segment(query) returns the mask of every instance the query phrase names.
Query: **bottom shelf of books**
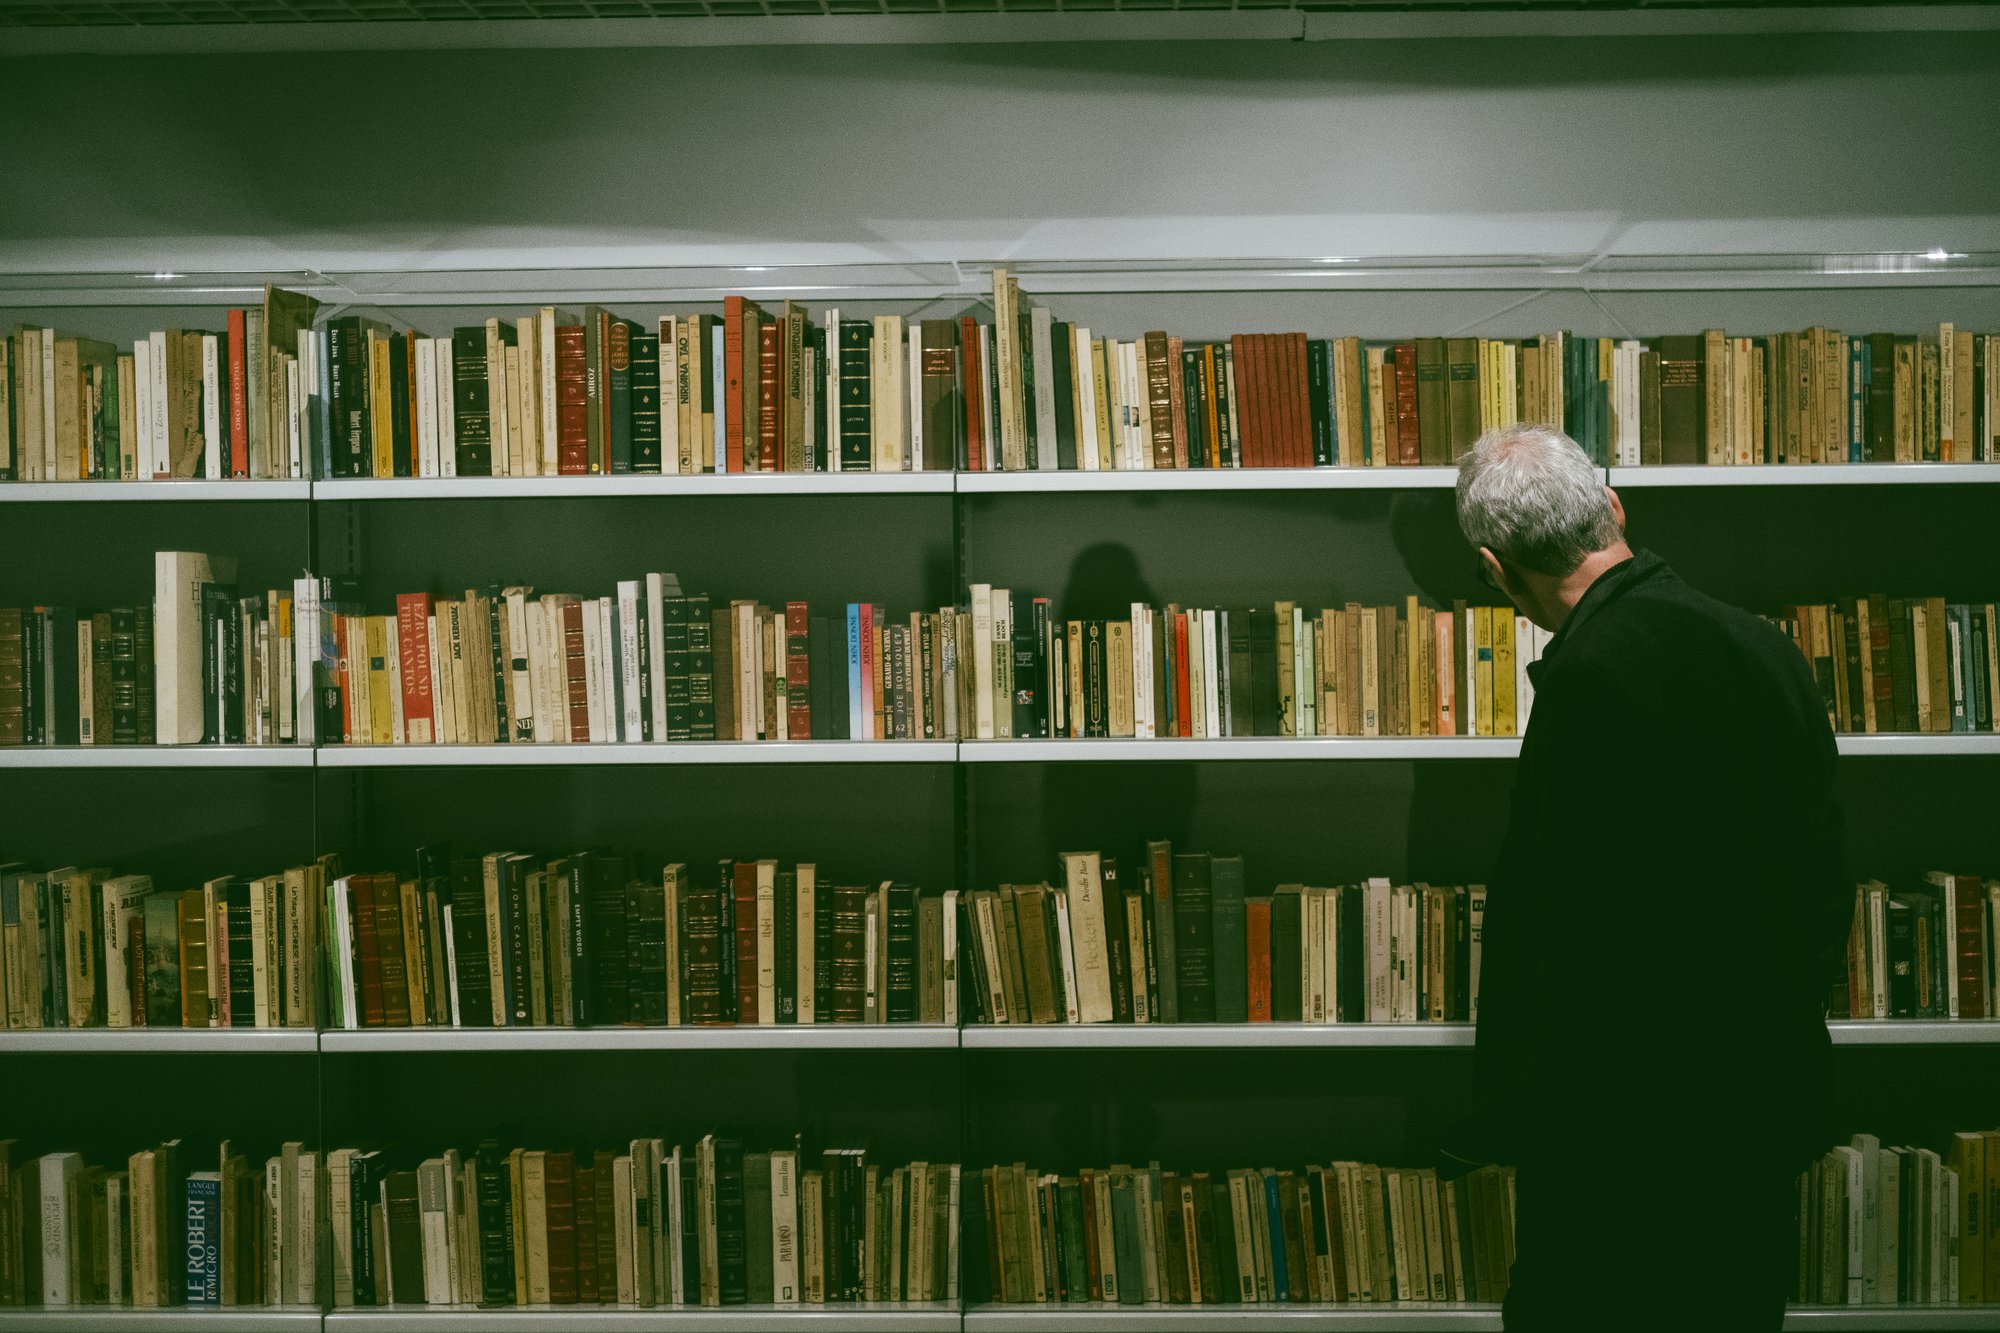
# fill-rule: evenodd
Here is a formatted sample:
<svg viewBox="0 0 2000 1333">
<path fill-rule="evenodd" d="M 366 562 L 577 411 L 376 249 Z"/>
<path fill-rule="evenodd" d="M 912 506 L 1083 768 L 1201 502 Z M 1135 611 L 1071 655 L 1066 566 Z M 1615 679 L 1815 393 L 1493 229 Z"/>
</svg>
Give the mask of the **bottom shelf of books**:
<svg viewBox="0 0 2000 1333">
<path fill-rule="evenodd" d="M 1055 1172 L 1019 1162 L 962 1170 L 958 1163 L 888 1159 L 853 1143 L 808 1149 L 801 1134 L 761 1151 L 729 1133 L 679 1143 L 649 1136 L 598 1150 L 505 1146 L 493 1139 L 427 1156 L 398 1148 L 340 1147 L 323 1154 L 293 1140 L 266 1156 L 169 1140 L 112 1162 L 62 1150 L 25 1157 L 13 1139 L 0 1142 L 0 1307 L 0 1328 L 293 1327 L 316 1321 L 374 1328 L 852 1328 L 1230 1329 L 1330 1318 L 1344 1327 L 1496 1328 L 1514 1244 L 1512 1168 L 1488 1164 L 1451 1179 L 1429 1168 L 1346 1161 L 1292 1168 L 1095 1165 Z M 1985 1205 L 2000 1191 L 2000 1130 L 1951 1134 L 1941 1148 L 1888 1146 L 1866 1133 L 1836 1147 L 1800 1177 L 1795 1326 L 2000 1329 L 2000 1270 Z"/>
</svg>

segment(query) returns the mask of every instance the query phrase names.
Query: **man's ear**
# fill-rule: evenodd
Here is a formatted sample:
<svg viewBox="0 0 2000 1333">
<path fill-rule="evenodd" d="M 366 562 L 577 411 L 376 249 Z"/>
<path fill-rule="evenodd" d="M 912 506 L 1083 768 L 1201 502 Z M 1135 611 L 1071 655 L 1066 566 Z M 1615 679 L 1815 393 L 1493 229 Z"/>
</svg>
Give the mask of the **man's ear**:
<svg viewBox="0 0 2000 1333">
<path fill-rule="evenodd" d="M 1626 515 L 1620 498 L 1615 490 L 1607 485 L 1604 489 L 1610 505 L 1614 518 L 1621 533 L 1626 530 Z"/>
</svg>

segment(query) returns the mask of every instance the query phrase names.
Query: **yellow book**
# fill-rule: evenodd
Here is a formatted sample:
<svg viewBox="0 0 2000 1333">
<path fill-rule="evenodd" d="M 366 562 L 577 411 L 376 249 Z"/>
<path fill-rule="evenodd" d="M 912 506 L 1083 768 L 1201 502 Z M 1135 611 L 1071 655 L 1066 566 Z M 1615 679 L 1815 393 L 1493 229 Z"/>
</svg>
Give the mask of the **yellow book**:
<svg viewBox="0 0 2000 1333">
<path fill-rule="evenodd" d="M 1419 635 L 1423 627 L 1423 620 L 1416 595 L 1406 597 L 1403 620 L 1400 626 L 1405 642 L 1404 665 L 1405 697 L 1408 702 L 1408 735 L 1415 736 L 1429 734 L 1428 719 L 1423 716 L 1422 705 L 1424 694 L 1422 676 L 1424 656 Z"/>
<path fill-rule="evenodd" d="M 1954 1135 L 1947 1151 L 1946 1164 L 1958 1175 L 1959 1235 L 1958 1291 L 1945 1293 L 1945 1299 L 1969 1303 L 1981 1302 L 1989 1298 L 1986 1268 L 1987 1237 L 1993 1226 L 1984 1197 L 1989 1169 L 1987 1161 L 1988 1137 L 1980 1132 L 1959 1132 Z"/>
<path fill-rule="evenodd" d="M 369 691 L 368 724 L 371 742 L 377 744 L 391 744 L 396 742 L 391 720 L 393 695 L 396 683 L 388 662 L 388 627 L 393 617 L 384 615 L 364 617 Z"/>
<path fill-rule="evenodd" d="M 1091 356 L 1095 395 L 1098 468 L 1107 472 L 1115 467 L 1110 407 L 1109 380 L 1105 340 L 1098 338 L 1091 340 Z"/>
<path fill-rule="evenodd" d="M 394 475 L 390 381 L 390 344 L 387 335 L 372 330 L 368 333 L 367 352 L 369 423 L 373 457 L 373 476 L 386 478 Z"/>
<path fill-rule="evenodd" d="M 1296 697 L 1297 680 L 1295 636 L 1293 626 L 1293 602 L 1280 601 L 1275 604 L 1278 708 L 1280 736 L 1298 736 Z M 1191 656 L 1194 651 L 1195 633 L 1191 623 L 1189 637 Z"/>
<path fill-rule="evenodd" d="M 1516 696 L 1516 671 L 1515 618 L 1507 608 L 1494 608 L 1492 612 L 1493 668 L 1493 735 L 1512 736 L 1516 734 L 1515 700 Z"/>
<path fill-rule="evenodd" d="M 1481 606 L 1472 608 L 1475 634 L 1475 650 L 1476 684 L 1474 688 L 1476 707 L 1474 734 L 1484 736 L 1495 735 L 1494 608 Z"/>
</svg>

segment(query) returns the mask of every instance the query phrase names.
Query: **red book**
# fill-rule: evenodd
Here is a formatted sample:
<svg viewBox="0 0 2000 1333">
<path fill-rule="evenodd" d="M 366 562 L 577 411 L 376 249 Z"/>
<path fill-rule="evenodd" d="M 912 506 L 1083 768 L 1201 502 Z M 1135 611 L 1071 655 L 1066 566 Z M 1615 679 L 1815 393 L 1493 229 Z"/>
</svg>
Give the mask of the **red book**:
<svg viewBox="0 0 2000 1333">
<path fill-rule="evenodd" d="M 428 645 L 431 598 L 427 593 L 397 595 L 398 652 L 405 723 L 403 741 L 416 744 L 432 744 L 437 740 Z"/>
<path fill-rule="evenodd" d="M 758 981 L 757 862 L 744 860 L 735 863 L 733 884 L 735 915 L 735 972 L 737 983 L 736 1020 L 739 1025 L 755 1024 L 758 1020 Z"/>
<path fill-rule="evenodd" d="M 1395 351 L 1396 377 L 1397 463 L 1414 466 L 1420 464 L 1418 399 L 1416 384 L 1417 353 L 1413 341 L 1397 344 Z"/>
<path fill-rule="evenodd" d="M 780 471 L 783 396 L 781 390 L 780 367 L 781 328 L 776 321 L 764 321 L 759 324 L 757 352 L 759 369 L 758 390 L 759 411 L 758 426 L 758 471 Z"/>
<path fill-rule="evenodd" d="M 408 968 L 418 962 L 405 955 L 400 890 L 396 876 L 390 872 L 367 876 L 374 901 L 375 950 L 378 961 L 384 1024 L 393 1027 L 412 1026 Z"/>
<path fill-rule="evenodd" d="M 590 469 L 587 438 L 586 355 L 585 328 L 581 324 L 558 326 L 555 331 L 556 351 L 557 454 L 558 472 L 563 475 L 587 475 Z"/>
<path fill-rule="evenodd" d="M 1084 1269 L 1086 1289 L 1080 1298 L 1071 1293 L 1071 1299 L 1103 1300 L 1101 1280 L 1102 1260 L 1111 1256 L 1100 1256 L 1096 1212 L 1095 1171 L 1086 1167 L 1079 1174 L 1085 1258 Z"/>
<path fill-rule="evenodd" d="M 1190 444 L 1187 434 L 1185 408 L 1184 343 L 1180 336 L 1170 335 L 1167 340 L 1168 379 L 1173 460 L 1173 467 L 1186 470 L 1190 463 Z"/>
<path fill-rule="evenodd" d="M 358 875 L 350 878 L 348 891 L 353 953 L 354 972 L 364 1027 L 380 1027 L 386 1024 L 381 967 L 378 949 L 375 907 L 371 876 Z"/>
<path fill-rule="evenodd" d="M 590 472 L 608 475 L 611 471 L 609 459 L 610 443 L 610 373 L 614 332 L 622 327 L 621 322 L 615 321 L 607 311 L 597 310 L 593 314 L 596 321 L 595 364 L 586 368 L 598 388 L 594 409 L 596 418 L 594 422 L 598 444 L 598 455 L 589 459 Z"/>
<path fill-rule="evenodd" d="M 1282 427 L 1278 412 L 1277 374 L 1278 368 L 1271 335 L 1254 335 L 1254 358 L 1257 364 L 1257 390 L 1260 427 L 1258 446 L 1258 466 L 1273 467 L 1282 465 L 1279 439 Z"/>
<path fill-rule="evenodd" d="M 860 714 L 857 722 L 861 739 L 881 739 L 876 724 L 879 714 L 875 698 L 875 684 L 874 617 L 872 603 L 859 603 L 859 634 Z"/>
<path fill-rule="evenodd" d="M 785 670 L 787 686 L 787 733 L 791 739 L 809 739 L 813 733 L 810 705 L 809 633 L 808 603 L 793 600 L 785 605 Z"/>
<path fill-rule="evenodd" d="M 984 471 L 985 380 L 976 320 L 971 316 L 963 316 L 961 320 L 961 386 L 966 415 L 966 466 L 969 471 Z"/>
<path fill-rule="evenodd" d="M 245 320 L 247 312 L 241 308 L 228 311 L 227 346 L 229 389 L 229 427 L 230 431 L 228 473 L 232 477 L 248 477 L 247 341 Z"/>
<path fill-rule="evenodd" d="M 1437 676 L 1435 693 L 1438 701 L 1435 735 L 1446 736 L 1464 734 L 1455 696 L 1456 680 L 1454 665 L 1457 661 L 1455 646 L 1455 616 L 1440 612 L 1435 618 Z"/>
<path fill-rule="evenodd" d="M 1187 613 L 1177 611 L 1174 616 L 1174 629 L 1176 645 L 1175 689 L 1177 709 L 1177 734 L 1183 737 L 1191 737 L 1190 700 L 1190 681 L 1188 665 L 1189 633 Z"/>
<path fill-rule="evenodd" d="M 566 694 L 569 712 L 569 742 L 586 743 L 591 741 L 583 625 L 583 606 L 573 601 L 563 604 L 562 615 Z"/>
<path fill-rule="evenodd" d="M 545 1211 L 549 1297 L 551 1304 L 572 1304 L 578 1301 L 575 1180 L 574 1158 L 568 1150 L 552 1150 L 544 1154 Z"/>
<path fill-rule="evenodd" d="M 723 324 L 724 376 L 724 439 L 727 470 L 732 473 L 742 471 L 744 439 L 743 394 L 744 356 L 743 329 L 746 300 L 737 294 L 725 297 Z"/>
<path fill-rule="evenodd" d="M 1954 946 L 1951 956 L 1955 962 L 1959 1002 L 1959 1017 L 1963 1019 L 1984 1018 L 1983 987 L 1986 962 L 1984 945 L 1982 883 L 1978 876 L 1952 875 L 1949 887 L 1951 914 L 1949 925 L 1954 934 Z"/>
<path fill-rule="evenodd" d="M 1292 373 L 1292 458 L 1295 466 L 1310 467 L 1314 465 L 1307 337 L 1302 332 L 1286 335 Z"/>
<path fill-rule="evenodd" d="M 1246 922 L 1248 990 L 1248 1022 L 1267 1023 L 1272 1021 L 1271 983 L 1272 978 L 1271 937 L 1271 901 L 1267 898 L 1247 898 L 1245 902 Z"/>
</svg>

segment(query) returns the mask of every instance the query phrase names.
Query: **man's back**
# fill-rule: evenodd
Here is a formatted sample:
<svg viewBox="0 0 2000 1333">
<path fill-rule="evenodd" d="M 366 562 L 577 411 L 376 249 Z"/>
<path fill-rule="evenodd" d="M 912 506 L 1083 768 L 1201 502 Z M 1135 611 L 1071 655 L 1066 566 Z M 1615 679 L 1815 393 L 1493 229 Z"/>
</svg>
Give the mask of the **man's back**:
<svg viewBox="0 0 2000 1333">
<path fill-rule="evenodd" d="M 1802 656 L 1772 625 L 1687 587 L 1657 558 L 1644 553 L 1604 575 L 1580 603 L 1536 673 L 1536 700 L 1516 779 L 1512 825 L 1490 899 L 1479 1052 L 1481 1082 L 1489 1091 L 1528 1073 L 1539 1087 L 1541 1146 L 1569 1152 L 1604 1134 L 1729 1134 L 1739 1151 L 1802 1159 L 1821 1140 L 1832 1075 L 1821 1006 L 1839 963 L 1847 922 L 1833 779 L 1835 750 L 1821 700 Z"/>
</svg>

